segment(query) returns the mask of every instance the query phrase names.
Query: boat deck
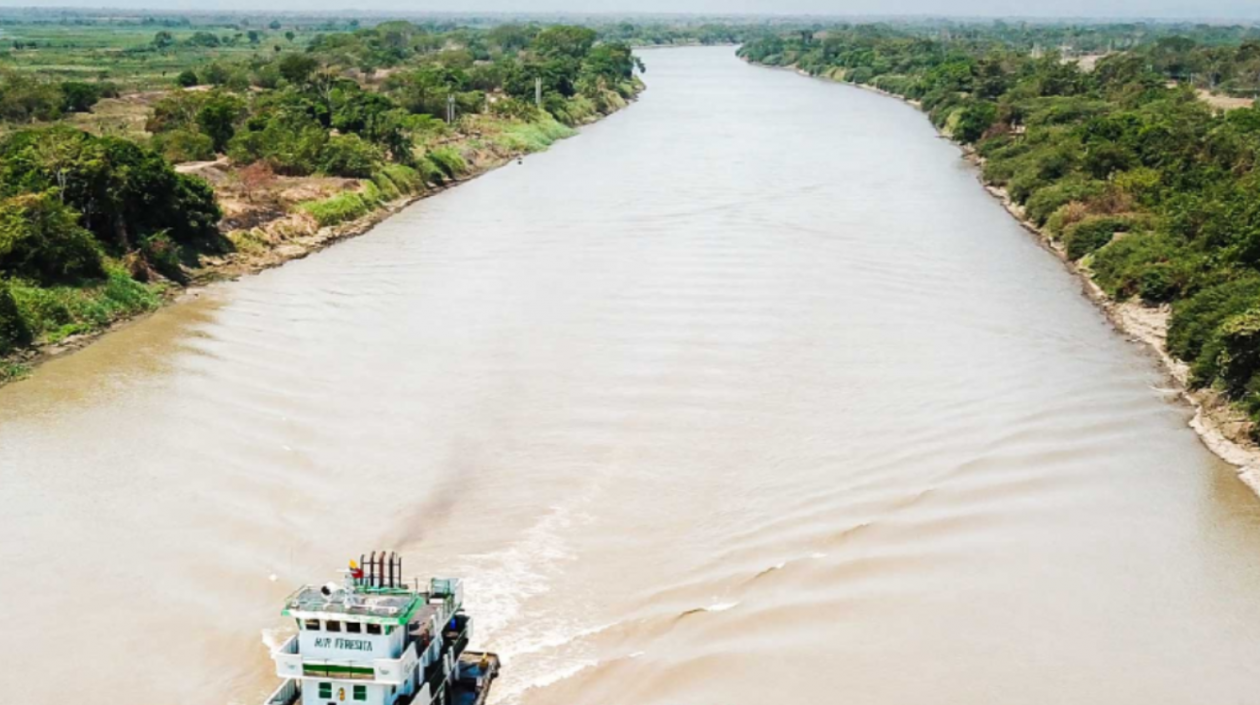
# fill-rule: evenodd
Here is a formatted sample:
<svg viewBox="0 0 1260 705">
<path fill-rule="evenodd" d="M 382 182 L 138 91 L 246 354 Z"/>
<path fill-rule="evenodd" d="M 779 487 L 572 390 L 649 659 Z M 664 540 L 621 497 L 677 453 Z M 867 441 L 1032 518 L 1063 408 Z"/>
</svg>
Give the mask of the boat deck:
<svg viewBox="0 0 1260 705">
<path fill-rule="evenodd" d="M 498 674 L 500 666 L 500 661 L 497 655 L 492 653 L 466 651 L 460 656 L 459 663 L 461 676 L 452 689 L 452 705 L 483 705 L 487 700 L 491 684 Z"/>
</svg>

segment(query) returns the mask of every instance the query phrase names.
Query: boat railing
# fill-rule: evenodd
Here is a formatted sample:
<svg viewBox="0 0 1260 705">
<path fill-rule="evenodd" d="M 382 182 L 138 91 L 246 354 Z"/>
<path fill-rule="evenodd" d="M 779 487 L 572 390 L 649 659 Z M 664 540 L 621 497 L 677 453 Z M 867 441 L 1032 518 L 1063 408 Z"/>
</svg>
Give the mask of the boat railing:
<svg viewBox="0 0 1260 705">
<path fill-rule="evenodd" d="M 441 637 L 431 638 L 428 644 L 419 658 L 421 667 L 427 669 L 428 666 L 440 658 L 443 643 Z"/>
<path fill-rule="evenodd" d="M 301 678 L 303 674 L 302 658 L 300 652 L 298 635 L 295 634 L 282 644 L 272 651 L 272 657 L 276 665 L 276 674 L 282 678 Z"/>
<path fill-rule="evenodd" d="M 379 682 L 395 684 L 400 684 L 406 681 L 420 660 L 415 643 L 408 646 L 400 657 L 396 659 L 374 659 L 373 666 L 375 679 Z"/>
<path fill-rule="evenodd" d="M 291 705 L 300 699 L 301 693 L 300 680 L 286 678 L 278 688 L 265 700 L 263 705 Z"/>
</svg>

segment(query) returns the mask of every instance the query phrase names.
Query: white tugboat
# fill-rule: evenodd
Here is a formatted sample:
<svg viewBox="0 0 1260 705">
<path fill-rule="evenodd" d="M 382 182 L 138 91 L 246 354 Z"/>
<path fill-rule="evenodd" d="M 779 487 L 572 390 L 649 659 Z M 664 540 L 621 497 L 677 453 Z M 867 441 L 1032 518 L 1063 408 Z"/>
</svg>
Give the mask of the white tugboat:
<svg viewBox="0 0 1260 705">
<path fill-rule="evenodd" d="M 351 563 L 342 583 L 303 587 L 288 597 L 281 615 L 294 619 L 298 632 L 272 652 L 277 674 L 285 680 L 263 705 L 464 705 L 482 705 L 500 665 L 497 655 L 465 651 L 472 633 L 472 619 L 462 612 L 463 584 L 461 579 L 432 579 L 424 590 L 403 581 L 401 557 L 391 553 L 374 554 Z"/>
</svg>

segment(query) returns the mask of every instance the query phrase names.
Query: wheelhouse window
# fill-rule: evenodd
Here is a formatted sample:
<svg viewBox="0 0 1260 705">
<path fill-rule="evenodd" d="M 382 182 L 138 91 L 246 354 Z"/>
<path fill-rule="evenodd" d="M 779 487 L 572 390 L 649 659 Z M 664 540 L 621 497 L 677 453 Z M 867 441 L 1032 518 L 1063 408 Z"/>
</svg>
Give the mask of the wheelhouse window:
<svg viewBox="0 0 1260 705">
<path fill-rule="evenodd" d="M 305 619 L 303 625 L 304 630 L 313 631 L 320 631 L 320 621 L 317 619 Z"/>
<path fill-rule="evenodd" d="M 370 623 L 365 625 L 366 627 L 366 633 L 370 635 L 379 635 L 382 633 L 381 626 L 377 624 L 372 624 Z"/>
<path fill-rule="evenodd" d="M 357 622 L 345 622 L 345 631 L 348 633 L 362 633 L 362 624 Z"/>
<path fill-rule="evenodd" d="M 367 701 L 367 687 L 363 685 L 355 685 L 353 688 L 353 699 L 356 701 Z"/>
<path fill-rule="evenodd" d="M 320 698 L 326 699 L 332 697 L 332 684 L 329 682 L 320 682 L 318 685 L 318 693 Z"/>
<path fill-rule="evenodd" d="M 325 627 L 326 631 L 331 632 L 341 632 L 341 622 L 336 620 L 327 620 Z"/>
</svg>

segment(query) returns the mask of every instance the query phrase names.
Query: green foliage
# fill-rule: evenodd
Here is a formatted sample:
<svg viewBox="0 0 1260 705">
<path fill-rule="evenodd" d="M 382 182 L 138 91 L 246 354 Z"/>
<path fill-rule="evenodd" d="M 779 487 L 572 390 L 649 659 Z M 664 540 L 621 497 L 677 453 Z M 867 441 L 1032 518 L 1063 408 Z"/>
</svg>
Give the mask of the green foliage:
<svg viewBox="0 0 1260 705">
<path fill-rule="evenodd" d="M 386 178 L 403 194 L 417 193 L 424 188 L 424 181 L 420 173 L 413 168 L 397 164 L 390 164 L 382 168 L 380 175 Z"/>
<path fill-rule="evenodd" d="M 176 282 L 186 282 L 187 278 L 181 266 L 179 247 L 163 232 L 158 232 L 144 239 L 141 244 L 141 251 L 146 261 L 162 275 Z"/>
<path fill-rule="evenodd" d="M 1101 193 L 1104 187 L 1102 183 L 1076 178 L 1051 183 L 1039 188 L 1026 197 L 1024 205 L 1027 217 L 1038 225 L 1045 225 L 1051 214 L 1069 202 L 1085 200 Z M 1011 192 L 1023 194 L 1025 190 L 1013 188 Z"/>
<path fill-rule="evenodd" d="M 403 194 L 390 178 L 381 171 L 371 176 L 372 182 L 377 189 L 380 196 L 380 200 L 387 202 L 396 200 L 402 196 Z"/>
<path fill-rule="evenodd" d="M 284 79 L 294 84 L 305 84 L 319 66 L 318 61 L 312 57 L 304 54 L 286 54 L 280 59 L 278 67 L 279 72 Z"/>
<path fill-rule="evenodd" d="M 1205 366 L 1224 384 L 1226 391 L 1235 397 L 1247 396 L 1255 412 L 1260 388 L 1257 384 L 1257 376 L 1260 371 L 1260 306 L 1253 306 L 1245 311 L 1226 319 L 1217 332 L 1217 354 L 1210 364 Z"/>
<path fill-rule="evenodd" d="M 64 104 L 64 99 L 58 87 L 29 76 L 0 67 L 0 121 L 6 121 L 22 123 L 53 120 L 61 116 Z"/>
<path fill-rule="evenodd" d="M 1193 361 L 1200 382 L 1211 381 L 1210 367 L 1215 361 L 1215 354 L 1210 354 L 1201 360 L 1204 351 L 1216 348 L 1216 338 L 1221 325 L 1228 319 L 1244 312 L 1260 303 L 1260 277 L 1249 276 L 1208 287 L 1188 298 L 1174 304 L 1168 332 L 1167 345 L 1169 352 L 1184 360 Z"/>
<path fill-rule="evenodd" d="M 69 113 L 78 113 L 89 112 L 104 95 L 108 88 L 101 84 L 88 83 L 79 81 L 68 81 L 60 84 L 63 102 L 62 109 Z"/>
<path fill-rule="evenodd" d="M 441 146 L 427 151 L 426 159 L 436 165 L 443 175 L 449 178 L 456 178 L 468 171 L 468 165 L 455 147 L 448 146 Z"/>
<path fill-rule="evenodd" d="M 78 225 L 78 213 L 62 203 L 55 193 L 51 192 L 19 195 L 0 201 L 0 274 L 33 279 L 45 285 L 97 277 L 103 273 L 101 248 L 89 232 Z"/>
<path fill-rule="evenodd" d="M 241 99 L 229 93 L 215 91 L 204 101 L 196 115 L 196 121 L 202 133 L 210 138 L 215 152 L 225 151 L 230 141 L 235 135 L 237 122 L 244 116 L 245 104 Z"/>
<path fill-rule="evenodd" d="M 324 146 L 320 156 L 319 170 L 323 173 L 330 175 L 355 178 L 369 178 L 378 170 L 385 158 L 378 148 L 354 134 L 332 136 Z"/>
<path fill-rule="evenodd" d="M 1082 220 L 1067 226 L 1063 232 L 1063 240 L 1069 259 L 1077 260 L 1109 243 L 1117 232 L 1127 231 L 1132 225 L 1131 218 L 1112 216 L 1089 216 Z"/>
<path fill-rule="evenodd" d="M 183 129 L 178 129 L 156 134 L 153 139 L 152 145 L 164 158 L 173 163 L 178 163 L 213 160 L 215 156 L 214 142 L 211 138 L 201 133 Z"/>
<path fill-rule="evenodd" d="M 0 355 L 5 355 L 16 349 L 30 344 L 33 339 L 33 335 L 25 319 L 22 317 L 12 294 L 10 285 L 5 279 L 0 279 Z M 4 381 L 9 376 L 6 372 L 6 377 L 0 377 L 0 381 Z"/>
<path fill-rule="evenodd" d="M 359 218 L 370 212 L 371 208 L 359 193 L 352 192 L 345 192 L 324 200 L 308 202 L 301 205 L 300 209 L 312 216 L 321 227 L 327 227 Z"/>
<path fill-rule="evenodd" d="M 252 118 L 235 136 L 228 145 L 228 154 L 236 162 L 246 164 L 262 160 L 267 161 L 277 173 L 288 175 L 308 175 L 318 170 L 321 155 L 328 140 L 327 130 L 308 112 L 295 106 L 283 106 L 268 114 Z"/>
<path fill-rule="evenodd" d="M 65 203 L 80 213 L 82 223 L 101 242 L 118 253 L 130 249 L 136 238 L 164 230 L 179 243 L 203 243 L 217 240 L 216 222 L 222 217 L 210 187 L 202 179 L 178 174 L 159 154 L 121 138 L 98 137 L 64 126 L 17 132 L 0 139 L 0 197 L 58 189 Z"/>
<path fill-rule="evenodd" d="M 8 287 L 17 308 L 19 317 L 28 334 L 28 340 L 55 342 L 71 335 L 102 329 L 118 320 L 157 308 L 161 303 L 160 289 L 137 282 L 121 267 L 110 265 L 102 281 L 84 286 L 65 286 L 43 287 L 19 280 L 11 280 Z"/>
<path fill-rule="evenodd" d="M 953 133 L 954 138 L 967 143 L 978 141 L 997 121 L 998 111 L 997 105 L 988 101 L 974 101 L 969 103 L 960 111 L 958 120 Z"/>
<path fill-rule="evenodd" d="M 575 130 L 563 124 L 548 116 L 548 119 L 531 122 L 524 122 L 514 123 L 506 127 L 500 134 L 495 136 L 494 140 L 511 151 L 535 152 L 544 150 L 556 141 L 576 134 Z"/>
<path fill-rule="evenodd" d="M 1161 303 L 1171 300 L 1192 288 L 1194 282 L 1200 277 L 1204 261 L 1171 236 L 1154 233 L 1134 233 L 1113 241 L 1096 252 L 1091 264 L 1096 280 L 1113 297 L 1123 300 L 1136 295 L 1151 303 Z"/>
</svg>

